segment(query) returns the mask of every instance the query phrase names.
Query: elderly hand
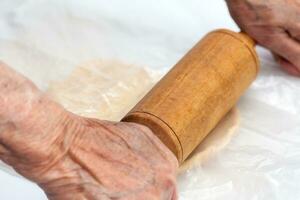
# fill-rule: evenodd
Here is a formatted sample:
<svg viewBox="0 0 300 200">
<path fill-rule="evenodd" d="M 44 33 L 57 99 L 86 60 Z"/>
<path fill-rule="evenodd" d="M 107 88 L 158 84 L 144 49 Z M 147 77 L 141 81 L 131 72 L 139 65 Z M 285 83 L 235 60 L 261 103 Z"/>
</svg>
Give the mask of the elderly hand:
<svg viewBox="0 0 300 200">
<path fill-rule="evenodd" d="M 226 0 L 231 14 L 233 18 L 243 31 L 247 33 L 251 36 L 261 45 L 271 50 L 279 64 L 289 73 L 296 76 L 300 76 L 300 5 L 300 1 L 296 0 Z"/>
<path fill-rule="evenodd" d="M 82 200 L 87 199 L 91 200 L 102 199 L 138 200 L 143 199 L 148 200 L 157 199 L 166 200 L 177 199 L 175 179 L 177 165 L 177 161 L 175 157 L 147 127 L 132 123 L 109 122 L 80 117 L 68 112 L 37 89 L 34 84 L 2 63 L 0 63 L 0 159 L 12 166 L 18 172 L 27 178 L 37 183 L 45 192 L 49 199 L 62 200 Z"/>
</svg>

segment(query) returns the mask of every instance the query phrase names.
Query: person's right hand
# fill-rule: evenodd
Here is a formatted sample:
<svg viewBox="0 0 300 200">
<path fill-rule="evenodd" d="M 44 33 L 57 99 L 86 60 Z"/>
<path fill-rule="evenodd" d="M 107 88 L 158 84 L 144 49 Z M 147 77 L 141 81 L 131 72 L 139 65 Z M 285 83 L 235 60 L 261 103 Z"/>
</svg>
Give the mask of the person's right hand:
<svg viewBox="0 0 300 200">
<path fill-rule="evenodd" d="M 0 159 L 11 166 L 18 172 L 27 178 L 37 183 L 45 192 L 50 200 L 107 200 L 111 199 L 120 200 L 177 200 L 176 183 L 176 172 L 178 164 L 176 157 L 147 127 L 132 123 L 111 122 L 81 117 L 68 112 L 58 104 L 54 102 L 44 94 L 30 81 L 7 66 L 0 63 Z"/>
<path fill-rule="evenodd" d="M 289 73 L 296 76 L 300 76 L 300 1 L 296 0 L 226 0 L 232 17 L 243 31 L 247 33 L 261 45 L 269 49 L 274 55 L 278 63 Z"/>
</svg>

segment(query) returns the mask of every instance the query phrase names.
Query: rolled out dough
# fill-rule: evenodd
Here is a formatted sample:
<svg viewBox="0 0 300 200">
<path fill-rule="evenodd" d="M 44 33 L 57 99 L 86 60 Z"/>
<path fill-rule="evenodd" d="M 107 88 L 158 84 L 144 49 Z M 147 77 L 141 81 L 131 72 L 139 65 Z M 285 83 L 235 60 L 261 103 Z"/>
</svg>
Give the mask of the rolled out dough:
<svg viewBox="0 0 300 200">
<path fill-rule="evenodd" d="M 97 60 L 85 63 L 76 68 L 70 76 L 63 80 L 51 83 L 48 90 L 48 94 L 56 101 L 62 104 L 68 110 L 82 116 L 115 121 L 119 121 L 151 88 L 158 80 L 161 76 L 150 76 L 151 73 L 143 68 L 126 64 L 116 61 L 110 61 Z M 191 168 L 198 166 L 228 144 L 236 129 L 239 123 L 239 115 L 237 109 L 233 108 L 219 124 L 195 150 L 192 154 L 180 168 L 178 172 L 182 173 Z"/>
<path fill-rule="evenodd" d="M 229 143 L 231 139 L 234 135 L 239 124 L 239 113 L 237 108 L 233 108 L 219 123 L 209 134 L 193 152 L 180 167 L 178 171 L 179 174 L 184 172 L 192 168 L 194 168 L 200 165 L 208 159 L 212 157 Z"/>
<path fill-rule="evenodd" d="M 68 110 L 82 116 L 102 119 L 115 121 L 119 121 L 151 88 L 159 77 L 159 76 L 152 77 L 150 72 L 145 70 L 144 68 L 126 64 L 113 60 L 96 60 L 94 61 L 87 62 L 79 66 L 64 80 L 53 82 L 50 83 L 48 93 L 53 99 L 63 105 Z"/>
</svg>

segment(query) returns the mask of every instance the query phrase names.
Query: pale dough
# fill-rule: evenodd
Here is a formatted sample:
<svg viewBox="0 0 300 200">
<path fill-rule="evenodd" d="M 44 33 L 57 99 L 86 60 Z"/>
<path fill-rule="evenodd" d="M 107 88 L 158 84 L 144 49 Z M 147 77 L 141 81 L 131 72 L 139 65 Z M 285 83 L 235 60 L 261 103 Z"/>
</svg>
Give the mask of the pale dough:
<svg viewBox="0 0 300 200">
<path fill-rule="evenodd" d="M 238 128 L 239 122 L 239 112 L 237 108 L 233 108 L 219 123 L 215 129 L 209 134 L 193 152 L 181 166 L 178 171 L 179 174 L 196 167 L 200 165 L 208 159 L 212 157 L 218 152 L 222 149 L 228 144 L 235 133 L 237 128 Z"/>
<path fill-rule="evenodd" d="M 158 80 L 160 76 L 150 76 L 148 71 L 143 68 L 114 61 L 102 61 L 97 60 L 85 63 L 75 69 L 67 79 L 60 81 L 51 83 L 48 92 L 51 97 L 63 105 L 67 109 L 82 116 L 91 117 L 108 120 L 118 121 L 145 95 Z M 239 123 L 239 115 L 237 109 L 233 109 L 206 138 L 179 169 L 179 174 L 189 169 L 198 166 L 228 144 L 236 129 Z"/>
<path fill-rule="evenodd" d="M 157 80 L 157 76 L 153 77 L 144 68 L 126 64 L 112 60 L 101 61 L 103 60 L 97 60 L 85 63 L 79 66 L 64 80 L 50 83 L 48 93 L 52 98 L 64 106 L 68 110 L 82 116 L 102 119 L 115 121 L 119 121 L 151 88 Z"/>
</svg>

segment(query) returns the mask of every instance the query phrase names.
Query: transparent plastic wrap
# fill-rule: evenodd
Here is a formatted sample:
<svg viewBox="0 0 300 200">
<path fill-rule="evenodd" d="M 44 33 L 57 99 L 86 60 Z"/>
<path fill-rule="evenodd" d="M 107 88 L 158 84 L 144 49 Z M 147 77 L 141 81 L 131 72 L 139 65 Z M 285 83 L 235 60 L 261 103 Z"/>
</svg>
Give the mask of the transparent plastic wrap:
<svg viewBox="0 0 300 200">
<path fill-rule="evenodd" d="M 300 81 L 297 78 L 289 77 L 279 70 L 277 66 L 272 59 L 269 53 L 260 49 L 262 68 L 261 72 L 259 76 L 247 93 L 243 96 L 238 105 L 241 115 L 241 125 L 236 135 L 228 145 L 213 158 L 203 164 L 199 167 L 189 171 L 178 178 L 179 187 L 181 199 L 224 199 L 228 198 L 233 199 L 253 199 L 257 200 L 276 199 L 298 199 L 300 195 L 299 191 L 300 141 L 300 118 L 297 112 L 299 109 L 298 102 Z"/>
</svg>

